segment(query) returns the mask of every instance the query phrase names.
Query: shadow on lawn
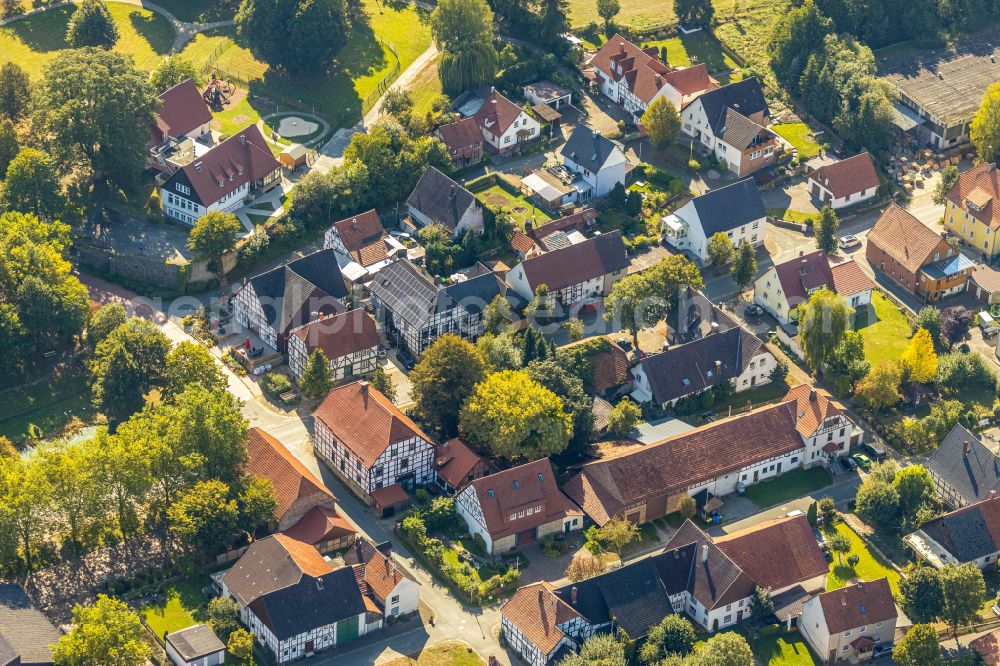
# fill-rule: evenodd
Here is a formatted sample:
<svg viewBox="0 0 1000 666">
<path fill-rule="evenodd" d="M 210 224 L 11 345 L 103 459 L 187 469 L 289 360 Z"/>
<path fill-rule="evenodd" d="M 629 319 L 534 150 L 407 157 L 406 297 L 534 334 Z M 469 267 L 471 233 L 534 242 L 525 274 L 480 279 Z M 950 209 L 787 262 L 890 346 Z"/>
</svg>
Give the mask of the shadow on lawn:
<svg viewBox="0 0 1000 666">
<path fill-rule="evenodd" d="M 154 52 L 159 55 L 164 55 L 169 53 L 172 47 L 174 39 L 174 32 L 168 21 L 163 17 L 155 13 L 145 16 L 136 10 L 129 13 L 129 19 L 137 34 L 146 40 Z"/>
<path fill-rule="evenodd" d="M 41 13 L 23 18 L 9 25 L 8 28 L 16 38 L 20 40 L 33 51 L 37 53 L 57 51 L 69 48 L 65 38 L 67 26 L 70 18 L 76 9 L 75 4 L 51 9 Z"/>
</svg>

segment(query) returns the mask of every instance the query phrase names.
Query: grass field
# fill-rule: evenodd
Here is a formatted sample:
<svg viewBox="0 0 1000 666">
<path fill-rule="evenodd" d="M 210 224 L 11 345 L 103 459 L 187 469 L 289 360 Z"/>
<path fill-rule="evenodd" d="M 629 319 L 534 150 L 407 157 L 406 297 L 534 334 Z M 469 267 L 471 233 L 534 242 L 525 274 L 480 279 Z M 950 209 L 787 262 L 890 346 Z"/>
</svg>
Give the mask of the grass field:
<svg viewBox="0 0 1000 666">
<path fill-rule="evenodd" d="M 859 579 L 863 581 L 870 581 L 886 577 L 894 593 L 898 593 L 899 574 L 868 548 L 864 541 L 846 523 L 840 522 L 836 526 L 824 528 L 828 538 L 834 531 L 847 537 L 851 543 L 851 553 L 857 554 L 860 558 L 858 565 L 852 568 L 847 563 L 847 555 L 842 555 L 843 563 L 839 563 L 836 553 L 830 567 L 830 572 L 827 577 L 827 590 L 834 590 L 847 586 L 853 579 Z"/>
<path fill-rule="evenodd" d="M 210 583 L 208 577 L 200 577 L 193 580 L 180 582 L 169 585 L 165 591 L 166 601 L 146 606 L 142 610 L 144 620 L 157 635 L 162 638 L 165 632 L 173 632 L 204 621 L 206 617 L 208 600 L 201 590 Z"/>
<path fill-rule="evenodd" d="M 738 73 L 734 78 L 727 76 L 722 76 L 720 73 L 738 69 L 737 63 L 723 51 L 722 47 L 718 40 L 709 33 L 699 32 L 693 34 L 642 42 L 643 47 L 654 46 L 659 49 L 666 48 L 667 52 L 667 62 L 673 67 L 683 68 L 702 63 L 706 64 L 710 73 L 719 74 L 718 78 L 724 83 L 739 80 Z"/>
<path fill-rule="evenodd" d="M 810 135 L 812 130 L 804 123 L 799 122 L 775 125 L 771 127 L 772 130 L 791 144 L 798 152 L 799 157 L 808 159 L 819 154 L 820 146 Z"/>
<path fill-rule="evenodd" d="M 485 666 L 483 659 L 473 650 L 465 644 L 458 641 L 447 641 L 425 649 L 413 657 L 402 657 L 385 662 L 381 666 Z"/>
<path fill-rule="evenodd" d="M 818 213 L 809 213 L 780 208 L 768 208 L 767 213 L 773 217 L 779 218 L 794 223 L 803 223 L 810 219 L 815 219 Z"/>
<path fill-rule="evenodd" d="M 80 373 L 55 376 L 48 380 L 23 389 L 13 389 L 0 393 L 0 436 L 5 436 L 15 442 L 20 442 L 28 436 L 29 425 L 34 424 L 40 428 L 45 439 L 58 436 L 71 419 L 78 419 L 86 423 L 92 423 L 97 415 L 91 403 L 91 394 L 86 374 Z"/>
<path fill-rule="evenodd" d="M 203 0 L 159 0 L 157 3 L 181 21 L 192 23 L 201 23 L 232 19 L 238 3 L 214 3 Z M 227 5 L 231 8 L 227 10 Z"/>
<path fill-rule="evenodd" d="M 496 184 L 489 188 L 476 193 L 476 197 L 492 210 L 497 211 L 503 209 L 509 212 L 514 223 L 523 230 L 525 222 L 531 219 L 533 212 L 536 228 L 549 222 L 553 219 L 541 209 L 535 206 L 522 196 L 515 196 Z"/>
<path fill-rule="evenodd" d="M 864 339 L 866 359 L 872 363 L 884 360 L 897 361 L 910 343 L 911 328 L 905 314 L 901 311 L 880 292 L 874 290 L 872 298 L 872 305 L 864 309 L 858 309 L 855 320 L 855 328 L 861 332 Z"/>
<path fill-rule="evenodd" d="M 69 48 L 65 40 L 66 29 L 70 18 L 75 10 L 75 6 L 61 6 L 35 15 L 29 16 L 0 28 L 0 62 L 15 61 L 34 79 L 39 78 L 44 67 L 62 50 Z M 169 22 L 162 16 L 136 6 L 111 2 L 107 4 L 121 35 L 113 50 L 131 55 L 140 69 L 150 70 L 170 51 L 174 38 L 174 32 Z"/>
<path fill-rule="evenodd" d="M 753 652 L 759 663 L 769 666 L 812 666 L 822 664 L 811 652 L 799 633 L 789 633 L 777 631 L 772 634 L 760 636 L 753 644 Z"/>
<path fill-rule="evenodd" d="M 417 73 L 408 89 L 414 102 L 414 113 L 421 116 L 432 110 L 433 102 L 443 94 L 442 87 L 438 72 L 439 56 L 429 63 Z"/>
<path fill-rule="evenodd" d="M 808 469 L 799 469 L 788 472 L 775 479 L 747 487 L 744 495 L 760 508 L 768 508 L 819 490 L 831 485 L 831 479 L 828 472 L 822 467 L 815 467 Z"/>
</svg>

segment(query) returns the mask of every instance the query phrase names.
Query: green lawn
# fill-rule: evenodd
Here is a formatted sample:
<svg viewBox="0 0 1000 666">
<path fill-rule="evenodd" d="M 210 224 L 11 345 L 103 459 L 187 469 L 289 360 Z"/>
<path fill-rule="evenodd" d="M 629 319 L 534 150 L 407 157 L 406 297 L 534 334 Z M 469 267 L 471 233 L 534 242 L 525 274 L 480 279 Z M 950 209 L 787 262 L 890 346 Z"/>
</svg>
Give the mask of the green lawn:
<svg viewBox="0 0 1000 666">
<path fill-rule="evenodd" d="M 799 157 L 807 159 L 818 155 L 820 150 L 820 144 L 815 141 L 811 135 L 812 130 L 804 123 L 799 122 L 774 125 L 770 128 L 777 134 L 789 142 L 798 152 Z"/>
<path fill-rule="evenodd" d="M 166 601 L 144 607 L 142 611 L 144 620 L 157 635 L 162 638 L 165 632 L 173 632 L 206 620 L 208 598 L 200 591 L 210 583 L 208 576 L 202 576 L 193 580 L 177 582 L 168 586 L 165 591 Z"/>
<path fill-rule="evenodd" d="M 64 38 L 69 20 L 75 10 L 75 6 L 61 6 L 22 19 L 0 28 L 0 63 L 13 61 L 20 65 L 33 79 L 39 78 L 43 69 L 59 51 L 69 48 Z M 111 2 L 107 4 L 121 35 L 113 50 L 132 55 L 139 69 L 150 70 L 170 51 L 174 38 L 173 28 L 164 17 L 137 6 Z"/>
<path fill-rule="evenodd" d="M 191 23 L 220 21 L 234 18 L 234 11 L 239 5 L 235 3 L 214 3 L 203 0 L 160 0 L 156 3 L 161 6 L 175 16 L 178 20 Z"/>
<path fill-rule="evenodd" d="M 419 71 L 408 88 L 414 104 L 413 112 L 417 115 L 422 117 L 432 110 L 432 106 L 435 100 L 443 94 L 441 82 L 438 74 L 439 56 L 429 63 Z"/>
<path fill-rule="evenodd" d="M 5 436 L 15 442 L 20 442 L 28 436 L 29 425 L 33 424 L 41 428 L 43 438 L 57 437 L 70 420 L 76 418 L 86 423 L 92 423 L 97 416 L 91 402 L 91 394 L 86 375 L 81 373 L 55 376 L 51 379 L 24 389 L 13 389 L 0 393 L 0 436 Z"/>
<path fill-rule="evenodd" d="M 446 641 L 425 649 L 415 656 L 407 657 L 402 657 L 383 663 L 382 666 L 485 666 L 483 659 L 466 644 L 458 641 Z"/>
<path fill-rule="evenodd" d="M 715 74 L 739 69 L 737 63 L 723 51 L 721 44 L 712 34 L 703 31 L 687 35 L 681 35 L 664 39 L 642 42 L 643 47 L 654 46 L 659 49 L 664 46 L 667 50 L 667 62 L 673 67 L 684 68 L 694 64 L 705 63 L 710 73 Z M 723 83 L 728 83 L 740 80 L 738 73 L 735 77 L 723 76 L 716 77 Z"/>
<path fill-rule="evenodd" d="M 768 215 L 794 223 L 803 223 L 810 219 L 815 219 L 818 213 L 809 213 L 780 208 L 767 208 Z"/>
<path fill-rule="evenodd" d="M 830 572 L 827 577 L 827 590 L 834 590 L 847 586 L 854 578 L 869 582 L 886 576 L 894 593 L 898 593 L 899 574 L 880 558 L 868 549 L 864 541 L 845 523 L 840 522 L 832 527 L 826 527 L 825 531 L 829 535 L 833 530 L 848 537 L 851 543 L 851 552 L 857 554 L 860 558 L 859 564 L 853 568 L 847 565 L 847 556 L 843 555 L 843 564 L 839 564 L 836 554 L 830 566 Z"/>
<path fill-rule="evenodd" d="M 771 635 L 761 635 L 753 644 L 753 652 L 759 663 L 769 666 L 809 666 L 818 665 L 823 663 L 816 659 L 799 633 L 782 632 L 780 630 Z"/>
<path fill-rule="evenodd" d="M 768 508 L 817 491 L 831 484 L 830 476 L 823 467 L 815 467 L 808 469 L 797 469 L 786 473 L 775 479 L 747 487 L 744 495 L 760 508 Z"/>
<path fill-rule="evenodd" d="M 904 313 L 900 310 L 879 291 L 874 291 L 871 305 L 858 309 L 855 318 L 855 329 L 861 332 L 864 339 L 866 359 L 872 363 L 884 360 L 894 361 L 898 360 L 908 345 L 911 334 L 911 327 Z"/>
<path fill-rule="evenodd" d="M 494 185 L 486 189 L 476 193 L 476 197 L 492 210 L 497 211 L 503 209 L 509 212 L 514 223 L 523 230 L 525 222 L 534 217 L 536 228 L 549 222 L 553 219 L 540 208 L 534 205 L 523 196 L 515 196 L 498 185 Z"/>
<path fill-rule="evenodd" d="M 788 386 L 782 382 L 772 382 L 743 392 L 737 393 L 722 401 L 717 401 L 708 409 L 703 410 L 699 409 L 694 415 L 680 417 L 693 425 L 701 425 L 707 422 L 700 416 L 706 412 L 712 411 L 720 418 L 730 417 L 730 407 L 732 416 L 745 411 L 748 401 L 756 407 L 782 398 L 788 392 Z"/>
</svg>

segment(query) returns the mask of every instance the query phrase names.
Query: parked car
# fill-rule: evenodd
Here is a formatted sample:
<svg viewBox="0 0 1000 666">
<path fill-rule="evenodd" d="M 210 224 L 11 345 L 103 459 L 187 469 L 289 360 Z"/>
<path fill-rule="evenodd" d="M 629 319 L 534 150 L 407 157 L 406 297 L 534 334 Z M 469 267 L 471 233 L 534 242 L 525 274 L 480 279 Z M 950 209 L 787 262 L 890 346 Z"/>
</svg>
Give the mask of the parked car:
<svg viewBox="0 0 1000 666">
<path fill-rule="evenodd" d="M 850 457 L 847 457 L 842 459 L 844 463 L 848 468 L 850 470 L 855 470 L 858 466 L 857 462 Z"/>
<path fill-rule="evenodd" d="M 858 467 L 865 471 L 869 471 L 871 467 L 871 459 L 867 455 L 860 453 L 855 453 L 849 458 L 856 463 Z"/>
<path fill-rule="evenodd" d="M 817 542 L 822 551 L 827 551 L 829 547 L 827 540 L 820 530 L 817 528 L 813 528 L 813 532 Z"/>
<path fill-rule="evenodd" d="M 872 655 L 873 659 L 877 659 L 887 657 L 891 657 L 893 652 L 893 645 L 878 645 L 874 647 Z"/>
<path fill-rule="evenodd" d="M 839 239 L 838 245 L 841 249 L 848 250 L 854 249 L 861 246 L 861 241 L 854 234 L 848 234 Z"/>
<path fill-rule="evenodd" d="M 745 307 L 744 311 L 746 315 L 759 315 L 763 314 L 763 308 L 759 305 L 755 303 L 748 303 Z"/>
</svg>

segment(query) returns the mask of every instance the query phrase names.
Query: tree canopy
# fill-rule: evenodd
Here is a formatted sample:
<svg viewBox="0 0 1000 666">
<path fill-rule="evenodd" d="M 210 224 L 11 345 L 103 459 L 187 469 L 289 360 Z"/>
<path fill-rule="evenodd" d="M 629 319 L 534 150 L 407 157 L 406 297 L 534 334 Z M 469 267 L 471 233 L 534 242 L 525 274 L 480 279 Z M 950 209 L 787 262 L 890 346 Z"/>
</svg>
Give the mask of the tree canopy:
<svg viewBox="0 0 1000 666">
<path fill-rule="evenodd" d="M 161 93 L 189 79 L 193 80 L 197 85 L 202 81 L 199 71 L 190 60 L 175 54 L 164 59 L 150 74 L 150 81 L 154 91 Z"/>
<path fill-rule="evenodd" d="M 112 424 L 120 423 L 144 406 L 144 397 L 150 390 L 161 386 L 166 365 L 166 359 L 170 344 L 165 335 L 152 323 L 138 318 L 132 318 L 115 329 L 96 347 L 91 367 L 92 385 L 95 406 L 106 415 Z"/>
<path fill-rule="evenodd" d="M 59 666 L 95 666 L 112 663 L 118 666 L 142 666 L 151 657 L 151 649 L 138 614 L 123 601 L 100 594 L 93 605 L 78 605 L 73 608 L 72 630 L 60 638 L 53 651 L 53 662 Z"/>
<path fill-rule="evenodd" d="M 753 281 L 758 269 L 758 265 L 754 248 L 748 241 L 743 240 L 736 249 L 735 257 L 732 261 L 731 269 L 731 275 L 734 282 L 741 291 L 745 291 Z"/>
<path fill-rule="evenodd" d="M 853 310 L 847 306 L 843 299 L 833 292 L 825 289 L 812 293 L 808 302 L 799 307 L 799 336 L 807 363 L 814 372 L 820 372 L 825 364 L 832 358 L 834 351 L 842 340 L 852 321 Z"/>
<path fill-rule="evenodd" d="M 72 48 L 97 47 L 108 49 L 112 48 L 119 39 L 119 31 L 106 5 L 100 0 L 83 0 L 70 17 L 67 28 L 66 41 Z"/>
<path fill-rule="evenodd" d="M 442 52 L 439 71 L 443 88 L 446 94 L 456 94 L 469 88 L 491 82 L 497 70 L 498 58 L 494 44 L 493 13 L 485 0 L 440 0 L 431 15 L 431 29 L 435 42 Z"/>
<path fill-rule="evenodd" d="M 448 334 L 439 338 L 425 351 L 419 363 L 414 367 L 409 376 L 413 386 L 411 394 L 418 413 L 423 421 L 446 437 L 454 436 L 458 431 L 459 412 L 463 404 L 473 393 L 477 384 L 486 376 L 487 364 L 480 351 L 471 343 L 455 335 Z"/>
<path fill-rule="evenodd" d="M 674 0 L 674 10 L 679 22 L 683 25 L 689 27 L 701 27 L 706 28 L 710 26 L 714 15 L 714 8 L 711 0 Z"/>
<path fill-rule="evenodd" d="M 15 122 L 19 121 L 28 110 L 31 99 L 30 87 L 31 83 L 28 75 L 16 62 L 10 61 L 0 65 L 0 114 Z"/>
<path fill-rule="evenodd" d="M 299 380 L 299 387 L 305 397 L 310 398 L 319 398 L 328 393 L 332 385 L 332 378 L 329 366 L 329 361 L 322 349 L 316 348 L 310 356 Z"/>
<path fill-rule="evenodd" d="M 814 231 L 816 239 L 817 247 L 828 254 L 834 254 L 837 250 L 837 245 L 836 232 L 839 226 L 839 220 L 837 214 L 826 204 L 821 210 L 819 216 L 814 225 Z"/>
<path fill-rule="evenodd" d="M 65 202 L 62 196 L 55 161 L 44 151 L 26 147 L 20 150 L 7 166 L 6 177 L 0 190 L 0 209 L 31 214 L 43 220 L 52 221 L 58 219 L 65 206 Z"/>
<path fill-rule="evenodd" d="M 978 110 L 972 120 L 970 127 L 970 137 L 980 159 L 985 162 L 996 162 L 1000 151 L 1000 82 L 995 82 L 988 87 Z"/>
<path fill-rule="evenodd" d="M 242 0 L 236 19 L 237 32 L 250 46 L 251 51 L 266 63 L 278 65 L 298 74 L 324 72 L 346 43 L 349 26 L 347 3 L 343 0 Z"/>
<path fill-rule="evenodd" d="M 662 149 L 669 145 L 680 130 L 681 122 L 678 111 L 669 100 L 664 97 L 659 97 L 646 109 L 641 118 L 641 124 L 654 147 L 658 149 Z"/>
<path fill-rule="evenodd" d="M 196 258 L 208 261 L 211 269 L 221 273 L 221 259 L 224 254 L 235 247 L 237 233 L 242 229 L 242 225 L 235 214 L 218 211 L 212 211 L 198 219 L 188 236 L 187 247 L 194 253 Z"/>
</svg>

